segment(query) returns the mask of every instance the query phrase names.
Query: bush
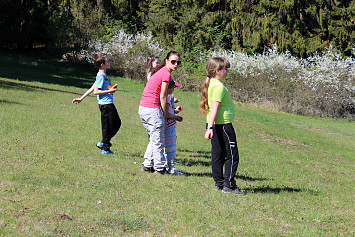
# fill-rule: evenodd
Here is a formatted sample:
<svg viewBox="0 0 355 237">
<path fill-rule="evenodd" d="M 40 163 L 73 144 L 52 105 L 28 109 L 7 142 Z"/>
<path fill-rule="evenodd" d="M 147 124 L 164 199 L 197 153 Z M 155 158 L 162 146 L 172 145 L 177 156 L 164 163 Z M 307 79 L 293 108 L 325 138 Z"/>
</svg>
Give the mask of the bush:
<svg viewBox="0 0 355 237">
<path fill-rule="evenodd" d="M 262 53 L 250 55 L 240 52 L 221 50 L 212 50 L 208 52 L 199 52 L 198 46 L 190 52 L 185 52 L 181 49 L 176 49 L 181 53 L 183 64 L 173 75 L 174 80 L 183 85 L 181 89 L 189 91 L 200 91 L 207 75 L 205 70 L 209 57 L 219 56 L 227 58 L 231 64 L 230 72 L 225 82 L 233 98 L 239 101 L 247 103 L 266 104 L 283 111 L 304 115 L 311 115 L 324 117 L 343 118 L 355 120 L 355 88 L 354 84 L 355 76 L 355 59 L 351 57 L 345 58 L 331 49 L 321 54 L 316 53 L 305 59 L 296 58 L 288 52 L 279 53 L 276 45 Z M 150 55 L 162 56 L 164 52 L 157 42 L 153 42 L 151 34 L 144 34 L 130 35 L 121 30 L 108 41 L 99 41 L 91 42 L 87 50 L 79 53 L 86 55 L 85 60 L 92 61 L 92 55 L 98 52 L 103 52 L 108 54 L 112 60 L 111 73 L 136 80 L 144 80 L 146 57 Z"/>
<path fill-rule="evenodd" d="M 204 57 L 219 56 L 226 57 L 231 63 L 231 72 L 226 81 L 228 87 L 233 97 L 243 102 L 262 104 L 272 104 L 277 108 L 283 111 L 295 113 L 303 115 L 312 115 L 325 117 L 344 118 L 351 120 L 355 119 L 354 107 L 355 105 L 354 93 L 355 89 L 354 83 L 355 77 L 355 59 L 351 57 L 345 59 L 339 54 L 330 49 L 322 54 L 316 53 L 306 59 L 299 59 L 290 55 L 288 52 L 284 53 L 278 53 L 275 46 L 262 54 L 255 54 L 250 56 L 243 53 L 231 51 L 212 51 Z"/>
</svg>

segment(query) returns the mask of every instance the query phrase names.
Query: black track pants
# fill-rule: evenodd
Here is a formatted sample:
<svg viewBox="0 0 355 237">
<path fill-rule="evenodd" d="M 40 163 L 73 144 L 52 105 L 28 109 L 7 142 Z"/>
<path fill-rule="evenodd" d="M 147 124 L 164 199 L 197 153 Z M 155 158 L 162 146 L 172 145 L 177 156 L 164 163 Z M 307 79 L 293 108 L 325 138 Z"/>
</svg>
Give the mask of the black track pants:
<svg viewBox="0 0 355 237">
<path fill-rule="evenodd" d="M 121 121 L 114 104 L 109 104 L 105 105 L 99 105 L 99 108 L 101 112 L 101 116 L 102 134 L 102 138 L 103 148 L 104 150 L 108 150 L 112 145 L 110 142 L 112 138 L 113 138 L 120 128 L 121 124 Z"/>
<path fill-rule="evenodd" d="M 235 132 L 232 123 L 226 124 L 217 124 L 213 126 L 213 136 L 211 140 L 212 150 L 212 173 L 214 181 L 216 186 L 232 188 L 236 186 L 235 180 L 235 176 L 238 166 L 239 160 L 239 156 Z M 226 169 L 223 176 L 223 166 Z"/>
</svg>

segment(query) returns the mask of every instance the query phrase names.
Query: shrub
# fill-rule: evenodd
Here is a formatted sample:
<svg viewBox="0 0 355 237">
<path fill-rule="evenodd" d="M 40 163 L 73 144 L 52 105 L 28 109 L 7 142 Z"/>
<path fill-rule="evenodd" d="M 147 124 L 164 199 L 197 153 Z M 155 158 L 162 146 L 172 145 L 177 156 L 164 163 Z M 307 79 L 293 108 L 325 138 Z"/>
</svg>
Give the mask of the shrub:
<svg viewBox="0 0 355 237">
<path fill-rule="evenodd" d="M 80 52 L 73 52 L 74 55 L 86 55 L 80 57 L 90 63 L 93 63 L 93 56 L 97 53 L 105 53 L 109 55 L 111 62 L 111 68 L 110 72 L 113 74 L 136 80 L 144 80 L 146 58 L 151 55 L 161 56 L 163 51 L 157 42 L 153 41 L 151 34 L 140 33 L 135 35 L 125 33 L 123 30 L 119 30 L 110 40 L 98 40 L 90 42 L 85 50 L 81 50 Z M 79 58 L 73 56 L 71 58 Z"/>
<path fill-rule="evenodd" d="M 191 91 L 200 91 L 206 76 L 205 68 L 210 57 L 219 56 L 227 58 L 231 64 L 230 72 L 225 82 L 233 98 L 242 102 L 271 105 L 282 111 L 305 115 L 309 115 L 340 118 L 345 118 L 351 120 L 355 120 L 355 88 L 354 84 L 355 76 L 355 59 L 351 57 L 345 58 L 331 49 L 320 54 L 316 53 L 305 59 L 294 57 L 289 52 L 279 53 L 277 47 L 274 45 L 263 53 L 249 55 L 245 53 L 225 50 L 213 50 L 206 52 L 199 52 L 200 48 L 196 47 L 190 52 L 184 52 L 182 48 L 176 49 L 182 54 L 183 66 L 173 74 L 174 79 L 183 85 L 181 89 Z M 153 41 L 151 34 L 142 34 L 130 35 L 121 30 L 108 41 L 99 40 L 90 43 L 88 49 L 78 53 L 85 56 L 78 57 L 88 61 L 92 60 L 92 55 L 98 52 L 103 52 L 108 54 L 112 60 L 111 70 L 117 75 L 137 80 L 143 80 L 144 76 L 146 57 L 150 55 L 162 56 L 164 51 L 157 42 Z M 353 51 L 355 54 L 355 45 Z"/>
<path fill-rule="evenodd" d="M 330 117 L 343 118 L 354 120 L 355 116 L 354 110 L 355 102 L 354 98 L 355 59 L 351 57 L 345 59 L 339 54 L 331 50 L 331 49 L 321 54 L 316 53 L 306 59 L 299 59 L 287 53 L 278 53 L 276 45 L 262 54 L 249 55 L 239 52 L 221 50 L 208 53 L 204 57 L 219 56 L 226 57 L 231 63 L 231 72 L 227 81 L 227 86 L 230 90 L 233 97 L 244 102 L 254 102 L 260 104 L 267 103 L 271 103 L 280 110 L 305 115 L 310 115 Z"/>
</svg>

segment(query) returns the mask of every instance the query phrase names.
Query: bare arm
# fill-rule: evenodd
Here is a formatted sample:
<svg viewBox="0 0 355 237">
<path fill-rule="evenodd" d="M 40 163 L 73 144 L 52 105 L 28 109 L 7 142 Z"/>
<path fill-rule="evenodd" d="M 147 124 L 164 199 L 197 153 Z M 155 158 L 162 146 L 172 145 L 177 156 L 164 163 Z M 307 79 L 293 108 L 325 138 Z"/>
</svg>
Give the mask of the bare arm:
<svg viewBox="0 0 355 237">
<path fill-rule="evenodd" d="M 114 93 L 117 89 L 117 84 L 115 84 L 111 89 L 107 90 L 100 90 L 100 88 L 96 88 L 95 86 L 94 90 L 94 94 L 97 95 L 101 95 L 109 93 Z"/>
<path fill-rule="evenodd" d="M 161 107 L 163 111 L 164 116 L 166 119 L 168 109 L 167 98 L 166 100 L 168 93 L 168 88 L 169 82 L 164 82 L 166 81 L 162 82 L 160 95 L 160 99 Z"/>
<path fill-rule="evenodd" d="M 218 110 L 219 106 L 220 106 L 220 102 L 216 101 L 212 101 L 210 114 L 209 115 L 208 124 L 207 128 L 209 128 L 213 126 Z M 213 135 L 213 130 L 211 129 L 207 129 L 205 135 L 205 139 L 210 140 L 208 139 L 212 139 Z"/>
<path fill-rule="evenodd" d="M 86 97 L 91 93 L 94 91 L 94 83 L 91 88 L 86 91 L 80 98 L 74 98 L 72 101 L 72 103 L 78 104 L 79 103 Z"/>
<path fill-rule="evenodd" d="M 182 122 L 183 118 L 181 116 L 177 116 L 174 114 L 170 114 L 172 113 L 167 112 L 165 118 L 168 119 L 174 119 L 180 122 Z M 168 102 L 167 104 L 167 107 L 171 106 Z"/>
</svg>

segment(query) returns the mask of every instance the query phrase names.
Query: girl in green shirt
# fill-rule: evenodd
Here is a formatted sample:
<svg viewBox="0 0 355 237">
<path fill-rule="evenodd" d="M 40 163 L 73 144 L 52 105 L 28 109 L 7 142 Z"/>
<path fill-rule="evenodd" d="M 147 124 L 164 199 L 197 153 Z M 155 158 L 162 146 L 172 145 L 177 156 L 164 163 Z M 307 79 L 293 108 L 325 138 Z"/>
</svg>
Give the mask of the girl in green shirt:
<svg viewBox="0 0 355 237">
<path fill-rule="evenodd" d="M 235 113 L 235 106 L 233 101 L 229 92 L 220 80 L 226 78 L 230 64 L 227 59 L 219 57 L 214 57 L 209 60 L 206 70 L 207 72 L 207 77 L 202 92 L 200 104 L 200 109 L 201 113 L 206 114 L 206 128 L 205 137 L 207 140 L 211 140 L 212 150 L 212 175 L 215 182 L 215 190 L 222 190 L 222 193 L 232 193 L 242 195 L 244 195 L 246 192 L 237 186 L 235 180 L 235 176 L 238 166 L 239 160 L 239 156 L 235 132 L 232 123 L 234 121 Z"/>
</svg>

